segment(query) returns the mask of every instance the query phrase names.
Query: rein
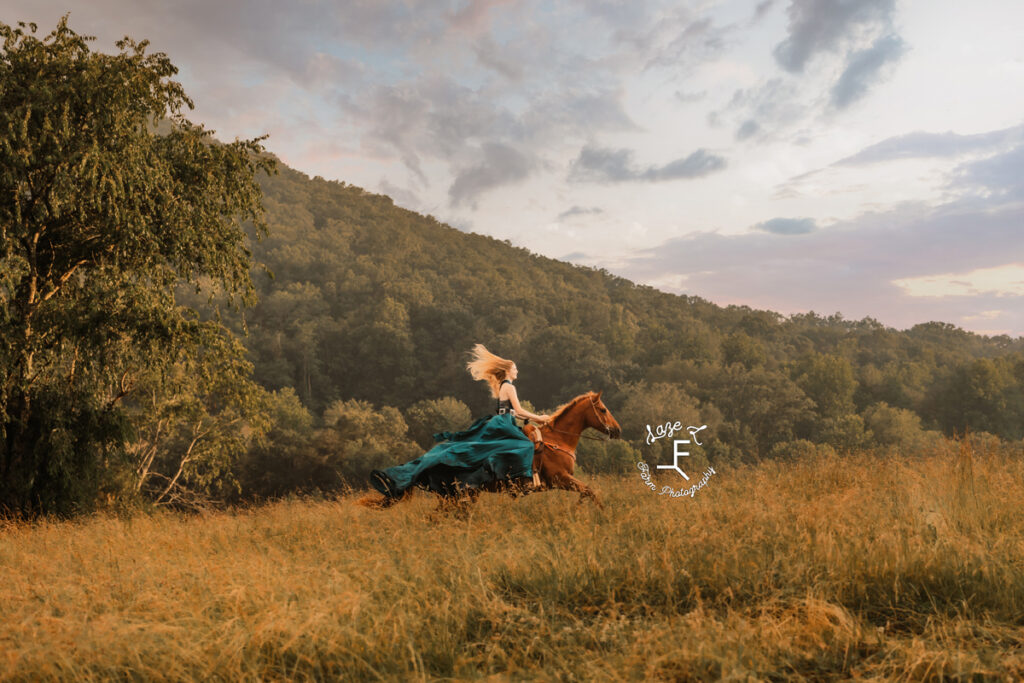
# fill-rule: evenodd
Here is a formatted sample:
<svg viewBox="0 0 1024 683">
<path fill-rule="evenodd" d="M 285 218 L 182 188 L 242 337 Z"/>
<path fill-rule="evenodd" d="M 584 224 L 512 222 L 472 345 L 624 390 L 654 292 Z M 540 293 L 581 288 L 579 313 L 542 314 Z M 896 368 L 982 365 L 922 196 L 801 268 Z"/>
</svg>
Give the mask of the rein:
<svg viewBox="0 0 1024 683">
<path fill-rule="evenodd" d="M 592 436 L 581 432 L 578 436 L 582 438 L 598 441 L 609 441 L 611 437 L 607 436 L 600 437 L 596 436 Z M 559 430 L 548 427 L 549 430 L 556 433 L 559 433 L 571 435 L 574 433 L 563 430 Z"/>
<path fill-rule="evenodd" d="M 591 406 L 595 414 L 605 431 L 605 436 L 601 437 L 591 436 L 583 433 L 575 434 L 569 431 L 556 429 L 552 427 L 550 422 L 546 425 L 539 426 L 540 430 L 548 430 L 552 432 L 565 434 L 598 441 L 609 441 L 611 438 L 611 430 L 605 423 L 598 413 L 596 403 L 591 395 L 590 400 Z M 571 451 L 563 447 L 555 445 L 543 440 L 543 445 L 570 455 L 575 463 L 576 459 L 575 450 Z"/>
<path fill-rule="evenodd" d="M 575 462 L 577 458 L 575 452 L 555 445 L 550 443 L 544 442 L 544 446 L 556 450 L 560 451 L 569 455 L 573 460 Z"/>
</svg>

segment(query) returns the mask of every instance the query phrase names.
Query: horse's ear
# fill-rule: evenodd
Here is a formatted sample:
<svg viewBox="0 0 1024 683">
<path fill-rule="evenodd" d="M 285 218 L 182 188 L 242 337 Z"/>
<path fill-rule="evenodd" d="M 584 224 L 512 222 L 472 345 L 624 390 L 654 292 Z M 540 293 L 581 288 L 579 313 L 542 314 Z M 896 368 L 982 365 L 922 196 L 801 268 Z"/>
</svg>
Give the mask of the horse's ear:
<svg viewBox="0 0 1024 683">
<path fill-rule="evenodd" d="M 598 391 L 597 394 L 597 399 L 600 400 L 602 393 L 602 391 Z"/>
</svg>

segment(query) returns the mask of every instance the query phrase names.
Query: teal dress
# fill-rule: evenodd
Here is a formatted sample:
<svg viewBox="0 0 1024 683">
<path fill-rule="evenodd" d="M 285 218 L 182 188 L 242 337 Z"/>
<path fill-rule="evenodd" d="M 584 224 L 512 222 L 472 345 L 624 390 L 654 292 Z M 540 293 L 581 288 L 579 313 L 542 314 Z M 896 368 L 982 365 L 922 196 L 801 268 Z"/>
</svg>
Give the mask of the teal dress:
<svg viewBox="0 0 1024 683">
<path fill-rule="evenodd" d="M 516 423 L 508 401 L 496 401 L 496 413 L 476 420 L 468 429 L 458 432 L 443 432 L 432 435 L 438 444 L 421 456 L 407 463 L 380 470 L 372 470 L 369 476 L 374 487 L 386 496 L 395 497 L 415 485 L 445 496 L 457 493 L 460 489 L 480 487 L 491 482 L 499 482 L 532 477 L 533 443 Z"/>
</svg>

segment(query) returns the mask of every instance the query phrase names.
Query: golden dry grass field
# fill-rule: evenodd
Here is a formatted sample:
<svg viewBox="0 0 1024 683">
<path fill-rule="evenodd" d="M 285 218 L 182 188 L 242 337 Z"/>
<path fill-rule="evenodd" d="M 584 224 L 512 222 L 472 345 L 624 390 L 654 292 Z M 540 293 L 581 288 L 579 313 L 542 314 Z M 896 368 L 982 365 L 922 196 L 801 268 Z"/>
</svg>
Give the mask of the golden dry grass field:
<svg viewBox="0 0 1024 683">
<path fill-rule="evenodd" d="M 433 514 L 434 499 L 425 493 L 391 509 L 375 510 L 355 505 L 356 494 L 329 501 L 287 501 L 250 509 L 194 515 L 95 516 L 72 522 L 5 523 L 0 529 L 0 679 L 5 680 L 365 680 L 488 679 L 495 680 L 1021 680 L 1024 672 L 1024 461 L 1007 451 L 977 451 L 951 444 L 911 459 L 861 454 L 720 470 L 693 499 L 658 496 L 638 477 L 587 477 L 604 495 L 606 509 L 576 505 L 576 494 L 553 491 L 517 499 L 485 494 L 466 518 Z"/>
</svg>

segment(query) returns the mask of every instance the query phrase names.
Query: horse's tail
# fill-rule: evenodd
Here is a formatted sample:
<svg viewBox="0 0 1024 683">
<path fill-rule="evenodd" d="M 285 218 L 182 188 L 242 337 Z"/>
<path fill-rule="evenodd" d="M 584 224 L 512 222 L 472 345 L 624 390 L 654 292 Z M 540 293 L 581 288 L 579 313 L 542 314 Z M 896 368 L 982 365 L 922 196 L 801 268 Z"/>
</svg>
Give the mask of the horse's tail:
<svg viewBox="0 0 1024 683">
<path fill-rule="evenodd" d="M 355 501 L 356 504 L 373 509 L 384 509 L 390 507 L 395 504 L 412 498 L 414 488 L 411 487 L 397 496 L 387 496 L 377 493 L 368 493 L 362 496 Z"/>
</svg>

